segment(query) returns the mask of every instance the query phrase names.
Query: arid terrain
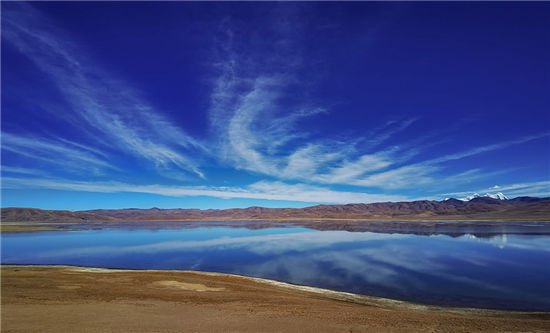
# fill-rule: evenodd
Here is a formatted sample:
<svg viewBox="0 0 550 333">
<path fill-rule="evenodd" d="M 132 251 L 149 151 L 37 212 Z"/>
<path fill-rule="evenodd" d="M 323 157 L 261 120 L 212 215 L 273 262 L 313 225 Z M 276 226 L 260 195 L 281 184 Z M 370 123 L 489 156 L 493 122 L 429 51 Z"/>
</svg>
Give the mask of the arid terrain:
<svg viewBox="0 0 550 333">
<path fill-rule="evenodd" d="M 273 208 L 257 207 L 226 209 L 209 209 L 205 210 L 195 209 L 161 209 L 157 208 L 145 209 L 101 209 L 86 211 L 74 211 L 45 210 L 30 208 L 2 208 L 2 222 L 79 222 L 102 221 L 175 221 L 198 220 L 265 220 L 320 219 L 326 220 L 335 219 L 349 219 L 379 221 L 462 221 L 466 220 L 475 221 L 517 221 L 521 220 L 538 221 L 550 221 L 550 198 L 520 197 L 508 200 L 501 200 L 485 197 L 479 197 L 468 201 L 453 199 L 438 201 L 387 202 L 383 203 L 335 205 L 320 205 L 302 208 Z"/>
<path fill-rule="evenodd" d="M 212 273 L 165 271 L 132 271 L 56 266 L 3 266 L 2 267 L 2 293 L 1 332 L 223 332 L 546 332 L 550 331 L 550 313 L 529 313 L 435 307 L 285 284 L 272 281 Z"/>
</svg>

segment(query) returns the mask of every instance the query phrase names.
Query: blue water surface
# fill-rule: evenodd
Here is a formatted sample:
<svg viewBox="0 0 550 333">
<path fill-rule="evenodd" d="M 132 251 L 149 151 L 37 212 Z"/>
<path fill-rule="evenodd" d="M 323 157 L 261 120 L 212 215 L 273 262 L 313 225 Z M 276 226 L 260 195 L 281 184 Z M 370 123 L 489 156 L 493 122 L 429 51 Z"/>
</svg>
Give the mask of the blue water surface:
<svg viewBox="0 0 550 333">
<path fill-rule="evenodd" d="M 154 230 L 143 228 L 119 228 L 96 230 L 7 233 L 2 235 L 2 264 L 55 264 L 140 269 L 178 269 L 222 272 L 273 279 L 298 284 L 437 305 L 532 311 L 550 311 L 550 235 L 525 235 L 503 234 L 482 238 L 468 234 L 458 237 L 439 235 L 392 234 L 377 232 L 319 231 L 300 227 L 255 229 L 220 227 L 178 228 Z"/>
</svg>

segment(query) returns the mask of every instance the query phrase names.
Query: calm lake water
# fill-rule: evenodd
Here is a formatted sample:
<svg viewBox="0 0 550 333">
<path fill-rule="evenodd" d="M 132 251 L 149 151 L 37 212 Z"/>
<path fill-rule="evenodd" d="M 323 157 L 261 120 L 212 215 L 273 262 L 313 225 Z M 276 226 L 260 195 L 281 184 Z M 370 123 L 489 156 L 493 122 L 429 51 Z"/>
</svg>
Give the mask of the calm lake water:
<svg viewBox="0 0 550 333">
<path fill-rule="evenodd" d="M 266 278 L 298 284 L 430 304 L 530 311 L 550 311 L 550 233 L 539 233 L 536 224 L 521 224 L 522 233 L 510 234 L 500 231 L 484 237 L 474 236 L 475 232 L 460 236 L 443 234 L 425 235 L 375 232 L 321 231 L 299 227 L 251 229 L 214 226 L 195 228 L 172 228 L 168 229 L 128 228 L 121 227 L 93 230 L 12 233 L 3 234 L 1 259 L 3 264 L 55 264 L 142 269 L 184 269 L 220 272 Z"/>
</svg>

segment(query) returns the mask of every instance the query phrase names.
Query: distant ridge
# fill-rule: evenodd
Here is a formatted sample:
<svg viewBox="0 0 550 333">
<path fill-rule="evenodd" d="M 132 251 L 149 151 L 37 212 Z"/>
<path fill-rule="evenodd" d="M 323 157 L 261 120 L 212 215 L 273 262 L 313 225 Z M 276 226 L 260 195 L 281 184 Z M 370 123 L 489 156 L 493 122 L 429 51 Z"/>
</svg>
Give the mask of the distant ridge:
<svg viewBox="0 0 550 333">
<path fill-rule="evenodd" d="M 143 221 L 212 220 L 220 220 L 301 219 L 358 219 L 384 221 L 406 220 L 517 220 L 550 221 L 550 198 L 522 197 L 511 199 L 499 199 L 486 196 L 477 196 L 468 201 L 464 201 L 452 198 L 441 201 L 424 200 L 408 202 L 391 202 L 364 204 L 326 205 L 319 205 L 302 208 L 273 208 L 257 207 L 226 209 L 221 210 L 215 209 L 161 209 L 157 208 L 145 209 L 130 208 L 126 209 L 101 209 L 75 212 L 29 208 L 2 208 L 1 213 L 2 222 L 23 222 L 27 221 L 42 222 L 74 222 L 97 221 Z"/>
<path fill-rule="evenodd" d="M 115 219 L 110 217 L 86 212 L 75 212 L 63 210 L 45 210 L 33 208 L 1 208 L 1 220 L 4 222 L 11 222 L 9 221 L 18 222 L 63 222 L 96 221 L 110 221 Z"/>
</svg>

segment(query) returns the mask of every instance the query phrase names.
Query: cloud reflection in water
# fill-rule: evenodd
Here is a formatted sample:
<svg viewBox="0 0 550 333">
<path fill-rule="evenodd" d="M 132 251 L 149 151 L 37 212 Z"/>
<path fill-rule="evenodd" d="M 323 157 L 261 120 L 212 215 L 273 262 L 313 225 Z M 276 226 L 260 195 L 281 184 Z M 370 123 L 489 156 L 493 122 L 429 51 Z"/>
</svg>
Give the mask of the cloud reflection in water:
<svg viewBox="0 0 550 333">
<path fill-rule="evenodd" d="M 549 236 L 524 236 L 510 235 L 491 238 L 433 236 L 337 231 L 314 231 L 298 228 L 252 230 L 221 228 L 198 228 L 200 229 L 164 230 L 154 232 L 109 230 L 98 232 L 83 231 L 66 233 L 39 233 L 21 237 L 3 237 L 2 262 L 7 263 L 64 264 L 130 268 L 171 269 L 190 269 L 222 272 L 269 278 L 294 283 L 427 303 L 463 306 L 550 310 L 550 283 L 547 278 L 550 274 Z"/>
</svg>

